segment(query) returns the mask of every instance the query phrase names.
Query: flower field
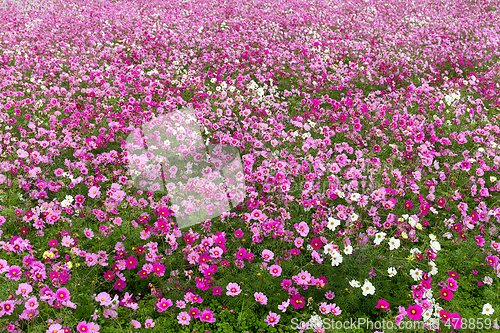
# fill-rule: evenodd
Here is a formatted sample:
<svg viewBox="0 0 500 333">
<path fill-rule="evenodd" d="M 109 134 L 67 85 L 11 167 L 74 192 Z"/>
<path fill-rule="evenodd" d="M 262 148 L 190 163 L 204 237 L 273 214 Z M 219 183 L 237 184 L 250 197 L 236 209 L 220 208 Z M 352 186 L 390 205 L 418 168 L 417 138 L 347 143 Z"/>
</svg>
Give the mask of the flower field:
<svg viewBox="0 0 500 333">
<path fill-rule="evenodd" d="M 0 331 L 37 333 L 138 332 L 490 332 L 500 329 L 500 71 L 500 4 L 493 0 L 383 0 L 188 0 L 74 0 L 22 1 L 4 0 L 0 5 L 0 162 Z"/>
</svg>

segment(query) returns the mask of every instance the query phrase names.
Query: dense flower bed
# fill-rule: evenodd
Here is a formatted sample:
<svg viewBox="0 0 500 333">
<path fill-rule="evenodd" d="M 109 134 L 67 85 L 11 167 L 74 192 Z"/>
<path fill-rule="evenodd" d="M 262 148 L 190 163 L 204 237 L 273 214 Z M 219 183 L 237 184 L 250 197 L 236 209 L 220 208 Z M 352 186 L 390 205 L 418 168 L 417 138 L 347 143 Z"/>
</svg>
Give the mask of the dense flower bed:
<svg viewBox="0 0 500 333">
<path fill-rule="evenodd" d="M 2 2 L 0 39 L 0 327 L 8 332 L 40 332 L 209 331 L 326 331 L 328 322 L 364 317 L 371 320 L 422 321 L 426 330 L 469 328 L 498 328 L 500 267 L 499 258 L 500 189 L 499 10 L 497 1 L 282 1 L 97 1 L 53 1 L 33 10 L 13 1 Z M 126 138 L 144 124 L 172 113 L 193 113 L 206 145 L 223 145 L 239 152 L 244 186 L 240 200 L 216 217 L 182 228 L 178 216 L 198 214 L 206 199 L 226 200 L 213 195 L 211 184 L 199 199 L 188 196 L 178 203 L 170 190 L 182 184 L 167 181 L 172 175 L 162 174 L 166 186 L 140 189 L 131 170 Z M 175 151 L 190 154 L 189 140 Z M 189 178 L 191 168 L 183 164 L 185 180 Z"/>
</svg>

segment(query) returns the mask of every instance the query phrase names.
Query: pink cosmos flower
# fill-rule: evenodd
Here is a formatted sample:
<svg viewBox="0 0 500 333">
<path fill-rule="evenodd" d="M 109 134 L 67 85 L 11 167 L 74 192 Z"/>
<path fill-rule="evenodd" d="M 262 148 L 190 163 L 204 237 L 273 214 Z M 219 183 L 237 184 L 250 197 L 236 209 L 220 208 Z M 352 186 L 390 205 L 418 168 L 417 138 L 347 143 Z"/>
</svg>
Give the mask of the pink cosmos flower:
<svg viewBox="0 0 500 333">
<path fill-rule="evenodd" d="M 141 328 L 142 324 L 138 321 L 134 320 L 131 320 L 130 324 L 135 328 Z"/>
<path fill-rule="evenodd" d="M 67 235 L 63 237 L 61 241 L 61 245 L 66 247 L 70 247 L 74 244 L 74 240 L 69 236 Z"/>
<path fill-rule="evenodd" d="M 90 322 L 87 324 L 89 327 L 90 332 L 95 332 L 95 333 L 99 332 L 100 326 L 98 324 L 91 322 Z"/>
<path fill-rule="evenodd" d="M 99 190 L 99 188 L 95 186 L 92 186 L 89 190 L 88 196 L 93 199 L 100 197 L 101 193 Z"/>
<path fill-rule="evenodd" d="M 247 252 L 245 248 L 241 248 L 241 246 L 238 251 L 236 253 L 236 258 L 239 259 L 245 259 L 245 258 L 247 254 Z"/>
<path fill-rule="evenodd" d="M 325 302 L 321 302 L 319 305 L 319 310 L 322 314 L 326 314 L 330 312 L 331 310 L 331 309 L 330 305 Z"/>
<path fill-rule="evenodd" d="M 104 278 L 108 281 L 112 281 L 114 279 L 115 275 L 114 271 L 110 270 L 109 270 L 103 273 Z"/>
<path fill-rule="evenodd" d="M 8 273 L 6 275 L 7 278 L 11 280 L 18 281 L 21 277 L 22 276 L 21 267 L 20 267 L 16 265 L 12 265 L 14 266 L 10 266 Z"/>
<path fill-rule="evenodd" d="M 268 298 L 261 292 L 255 292 L 254 295 L 256 301 L 263 305 L 267 305 Z"/>
<path fill-rule="evenodd" d="M 9 270 L 9 266 L 7 261 L 3 259 L 0 259 L 0 274 L 7 272 Z"/>
<path fill-rule="evenodd" d="M 239 285 L 236 283 L 229 283 L 226 287 L 227 290 L 226 295 L 231 296 L 233 297 L 238 295 L 241 293 L 241 289 Z"/>
<path fill-rule="evenodd" d="M 281 316 L 277 314 L 270 311 L 268 316 L 266 317 L 265 322 L 269 325 L 267 326 L 272 326 L 274 327 L 279 321 Z"/>
<path fill-rule="evenodd" d="M 337 306 L 334 302 L 333 304 L 329 304 L 330 310 L 331 313 L 337 316 L 341 314 L 342 312 L 342 311 L 339 306 Z"/>
<path fill-rule="evenodd" d="M 39 304 L 36 297 L 30 297 L 25 303 L 25 308 L 29 310 L 31 309 L 33 310 L 38 308 Z"/>
<path fill-rule="evenodd" d="M 8 300 L 1 303 L 0 304 L 0 310 L 1 308 L 0 313 L 3 312 L 3 314 L 7 315 L 8 316 L 12 314 L 15 308 L 15 303 L 12 301 Z"/>
<path fill-rule="evenodd" d="M 127 284 L 124 280 L 120 279 L 117 279 L 116 283 L 114 284 L 113 288 L 121 292 L 123 289 Z"/>
<path fill-rule="evenodd" d="M 303 246 L 304 241 L 301 237 L 297 237 L 294 241 L 294 245 L 298 248 L 301 248 L 299 247 Z"/>
<path fill-rule="evenodd" d="M 322 239 L 317 238 L 313 238 L 310 243 L 312 248 L 314 249 L 318 249 L 322 248 L 323 244 L 321 240 Z"/>
<path fill-rule="evenodd" d="M 95 298 L 96 301 L 100 303 L 101 306 L 107 306 L 111 305 L 111 298 L 109 294 L 105 292 L 100 292 Z"/>
<path fill-rule="evenodd" d="M 404 205 L 405 208 L 409 210 L 411 210 L 413 207 L 413 202 L 409 200 L 408 199 Z"/>
<path fill-rule="evenodd" d="M 452 278 L 448 278 L 447 281 L 447 288 L 451 290 L 452 291 L 456 291 L 458 287 L 457 281 L 456 280 Z"/>
<path fill-rule="evenodd" d="M 287 309 L 290 303 L 290 300 L 286 300 L 288 301 L 283 301 L 279 306 L 278 304 L 278 309 L 282 311 L 283 312 L 285 312 Z"/>
<path fill-rule="evenodd" d="M 63 329 L 61 325 L 57 323 L 52 323 L 54 324 L 51 324 L 46 332 L 47 333 L 64 333 Z"/>
<path fill-rule="evenodd" d="M 84 228 L 84 233 L 87 238 L 92 239 L 94 236 L 94 234 L 92 230 L 88 228 L 86 228 L 85 230 Z"/>
<path fill-rule="evenodd" d="M 213 293 L 214 297 L 216 295 L 221 295 L 222 291 L 222 288 L 219 286 L 215 286 L 213 289 Z"/>
<path fill-rule="evenodd" d="M 302 237 L 306 237 L 308 234 L 310 229 L 306 222 L 303 221 L 298 224 L 294 224 L 294 226 L 296 230 Z"/>
<path fill-rule="evenodd" d="M 282 272 L 282 268 L 278 265 L 271 265 L 269 268 L 269 270 L 272 276 L 276 277 L 280 276 Z"/>
<path fill-rule="evenodd" d="M 155 322 L 150 318 L 148 319 L 146 319 L 144 327 L 145 326 L 147 328 L 151 328 L 155 326 Z"/>
<path fill-rule="evenodd" d="M 70 293 L 68 289 L 66 288 L 60 288 L 55 292 L 55 296 L 57 300 L 62 301 L 69 300 L 70 298 Z"/>
<path fill-rule="evenodd" d="M 183 311 L 184 312 L 180 312 L 177 317 L 178 321 L 179 324 L 184 325 L 189 325 L 190 323 L 191 318 L 187 312 Z"/>
<path fill-rule="evenodd" d="M 264 251 L 263 249 L 262 256 L 264 261 L 268 262 L 274 258 L 274 253 L 271 251 L 267 249 L 265 249 Z"/>
<path fill-rule="evenodd" d="M 27 297 L 33 290 L 32 286 L 28 283 L 20 283 L 16 292 L 16 295 L 22 295 L 25 297 Z"/>
</svg>

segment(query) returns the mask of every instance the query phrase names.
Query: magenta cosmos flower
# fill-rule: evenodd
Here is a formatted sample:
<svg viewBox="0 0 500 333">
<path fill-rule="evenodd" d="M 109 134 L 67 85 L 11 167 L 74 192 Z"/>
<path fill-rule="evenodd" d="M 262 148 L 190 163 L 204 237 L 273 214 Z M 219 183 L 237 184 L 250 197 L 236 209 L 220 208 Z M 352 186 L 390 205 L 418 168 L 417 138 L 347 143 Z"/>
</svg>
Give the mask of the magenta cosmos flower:
<svg viewBox="0 0 500 333">
<path fill-rule="evenodd" d="M 214 297 L 216 295 L 221 295 L 222 291 L 222 288 L 219 286 L 215 286 L 213 289 L 213 293 Z"/>
<path fill-rule="evenodd" d="M 237 238 L 242 238 L 243 236 L 243 230 L 242 232 L 241 228 L 237 230 L 234 232 L 234 233 Z"/>
<path fill-rule="evenodd" d="M 439 314 L 442 319 L 443 322 L 446 323 L 450 320 L 451 316 L 451 313 L 444 310 L 440 310 Z"/>
<path fill-rule="evenodd" d="M 390 304 L 386 301 L 382 299 L 379 299 L 378 303 L 375 307 L 379 309 L 386 310 L 390 310 Z"/>
<path fill-rule="evenodd" d="M 191 307 L 189 311 L 189 313 L 190 317 L 195 318 L 199 318 L 200 313 L 199 309 L 195 307 Z"/>
<path fill-rule="evenodd" d="M 200 317 L 200 321 L 205 321 L 211 323 L 212 323 L 216 321 L 215 317 L 213 316 L 213 312 L 209 309 L 207 308 L 201 312 L 199 319 Z"/>
<path fill-rule="evenodd" d="M 449 301 L 452 297 L 453 299 L 453 295 L 452 291 L 447 288 L 442 288 L 441 292 L 440 293 L 442 298 Z"/>
<path fill-rule="evenodd" d="M 462 317 L 457 313 L 451 313 L 450 316 L 450 323 L 454 329 L 461 329 L 461 323 Z"/>
<path fill-rule="evenodd" d="M 77 331 L 81 333 L 85 333 L 90 332 L 90 330 L 89 326 L 86 321 L 81 321 L 77 326 Z"/>
<path fill-rule="evenodd" d="M 131 256 L 126 259 L 126 265 L 129 270 L 134 269 L 136 268 L 138 263 L 137 259 L 132 256 Z"/>
<path fill-rule="evenodd" d="M 423 310 L 422 309 L 418 304 L 414 305 L 410 305 L 407 312 L 408 317 L 413 320 L 419 320 L 421 319 Z"/>
<path fill-rule="evenodd" d="M 456 280 L 452 278 L 448 278 L 447 281 L 447 288 L 451 290 L 452 291 L 456 291 L 458 287 L 457 281 Z"/>
<path fill-rule="evenodd" d="M 321 240 L 322 239 L 317 238 L 313 238 L 310 243 L 312 248 L 314 249 L 318 249 L 322 248 L 323 244 Z"/>
<path fill-rule="evenodd" d="M 404 205 L 405 208 L 409 210 L 411 210 L 413 207 L 413 202 L 409 200 L 408 199 Z"/>
<path fill-rule="evenodd" d="M 162 312 L 167 309 L 171 306 L 173 305 L 172 301 L 169 299 L 162 298 L 159 302 L 156 303 L 156 305 L 158 308 L 158 312 Z"/>
<path fill-rule="evenodd" d="M 231 296 L 233 297 L 238 295 L 241 293 L 241 289 L 239 285 L 236 283 L 229 283 L 226 288 L 227 290 L 226 295 Z"/>
</svg>

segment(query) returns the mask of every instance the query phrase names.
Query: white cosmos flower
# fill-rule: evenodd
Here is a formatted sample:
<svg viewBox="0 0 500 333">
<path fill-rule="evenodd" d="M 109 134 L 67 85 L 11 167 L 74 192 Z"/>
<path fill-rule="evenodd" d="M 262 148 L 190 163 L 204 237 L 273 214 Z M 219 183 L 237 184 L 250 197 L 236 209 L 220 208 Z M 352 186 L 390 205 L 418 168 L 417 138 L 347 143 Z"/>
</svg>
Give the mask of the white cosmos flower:
<svg viewBox="0 0 500 333">
<path fill-rule="evenodd" d="M 375 288 L 371 282 L 366 279 L 362 287 L 362 292 L 363 296 L 367 296 L 369 294 L 374 295 L 375 291 Z"/>
<path fill-rule="evenodd" d="M 388 273 L 390 277 L 392 277 L 396 275 L 397 274 L 397 270 L 393 267 L 389 267 L 388 269 Z"/>
<path fill-rule="evenodd" d="M 436 252 L 440 251 L 441 250 L 441 246 L 439 242 L 437 241 L 431 241 L 430 244 L 431 249 L 432 249 Z"/>
<path fill-rule="evenodd" d="M 332 260 L 332 266 L 338 266 L 341 262 L 342 264 L 343 259 L 342 255 L 335 250 L 331 256 Z"/>
<path fill-rule="evenodd" d="M 350 200 L 357 202 L 360 198 L 362 196 L 358 193 L 353 193 L 352 195 L 351 193 Z"/>
<path fill-rule="evenodd" d="M 430 309 L 428 309 L 422 313 L 422 320 L 426 321 L 428 319 L 432 316 L 432 310 Z"/>
<path fill-rule="evenodd" d="M 432 261 L 429 261 L 429 265 L 431 268 L 431 272 L 430 270 L 429 274 L 434 275 L 436 275 L 438 272 L 438 270 L 437 266 L 434 261 L 430 260 Z"/>
<path fill-rule="evenodd" d="M 329 243 L 325 245 L 323 250 L 325 254 L 328 253 L 328 254 L 332 254 L 334 249 L 333 250 L 333 246 Z"/>
<path fill-rule="evenodd" d="M 374 242 L 377 246 L 378 245 L 385 239 L 386 233 L 382 232 L 376 233 Z"/>
<path fill-rule="evenodd" d="M 327 227 L 332 231 L 333 231 L 337 228 L 336 227 L 340 225 L 340 220 L 338 220 L 332 217 L 329 217 Z"/>
<path fill-rule="evenodd" d="M 392 237 L 389 240 L 389 244 L 390 250 L 394 250 L 399 248 L 400 246 L 400 240 L 396 238 Z"/>
<path fill-rule="evenodd" d="M 359 281 L 355 280 L 351 280 L 349 283 L 353 288 L 357 288 L 361 287 L 361 285 Z"/>
<path fill-rule="evenodd" d="M 489 316 L 495 312 L 493 311 L 495 311 L 490 303 L 485 303 L 487 304 L 484 304 L 482 312 L 483 315 L 487 315 Z"/>
<path fill-rule="evenodd" d="M 352 246 L 349 245 L 345 247 L 344 252 L 344 253 L 348 255 L 352 254 L 353 250 Z"/>
<path fill-rule="evenodd" d="M 359 217 L 359 215 L 355 213 L 351 214 L 351 220 L 353 221 L 357 221 Z"/>
<path fill-rule="evenodd" d="M 423 271 L 417 268 L 416 269 L 412 269 L 410 270 L 410 274 L 415 281 L 418 281 L 422 279 L 422 275 Z"/>
</svg>

